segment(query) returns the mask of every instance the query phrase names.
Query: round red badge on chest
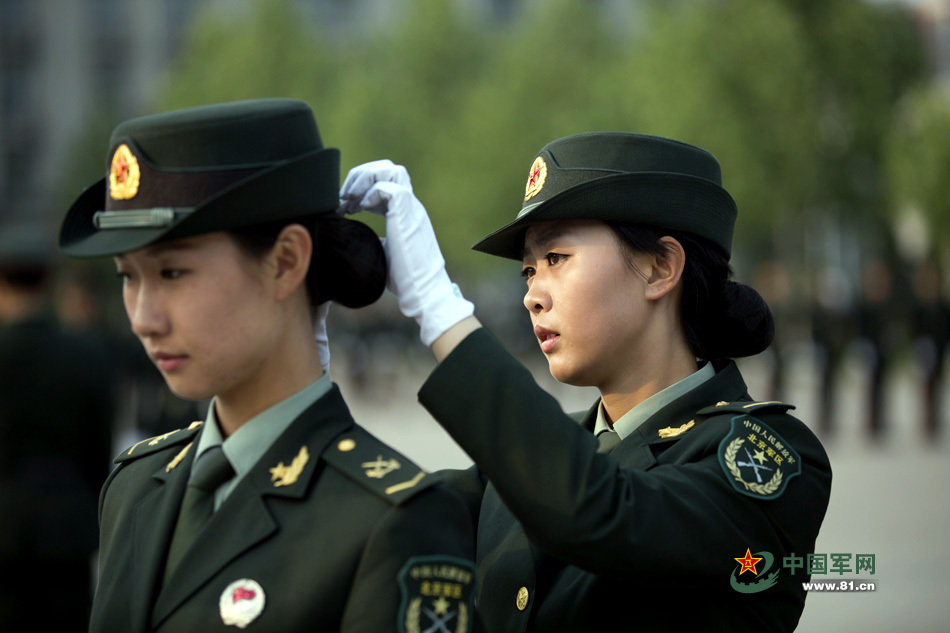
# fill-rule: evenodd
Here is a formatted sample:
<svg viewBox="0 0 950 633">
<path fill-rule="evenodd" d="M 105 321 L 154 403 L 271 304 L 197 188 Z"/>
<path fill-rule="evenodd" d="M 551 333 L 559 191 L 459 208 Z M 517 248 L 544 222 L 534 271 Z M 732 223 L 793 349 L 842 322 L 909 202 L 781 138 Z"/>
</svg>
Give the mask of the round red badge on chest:
<svg viewBox="0 0 950 633">
<path fill-rule="evenodd" d="M 265 594 L 260 584 L 253 580 L 245 578 L 235 581 L 228 585 L 222 593 L 219 600 L 219 608 L 221 617 L 224 624 L 245 628 L 262 613 L 265 606 Z"/>
</svg>

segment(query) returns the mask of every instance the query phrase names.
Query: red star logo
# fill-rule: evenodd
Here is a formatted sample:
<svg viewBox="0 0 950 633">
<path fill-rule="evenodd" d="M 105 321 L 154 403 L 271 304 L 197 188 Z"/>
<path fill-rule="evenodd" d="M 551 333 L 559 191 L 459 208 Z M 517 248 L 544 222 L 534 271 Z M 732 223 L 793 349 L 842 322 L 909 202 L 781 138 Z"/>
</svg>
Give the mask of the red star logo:
<svg viewBox="0 0 950 633">
<path fill-rule="evenodd" d="M 118 182 L 124 183 L 128 175 L 129 165 L 125 159 L 118 156 L 113 171 Z"/>
<path fill-rule="evenodd" d="M 743 558 L 737 558 L 733 559 L 741 564 L 741 568 L 739 575 L 747 571 L 751 571 L 756 576 L 758 572 L 756 570 L 755 565 L 763 559 L 760 557 L 752 557 L 749 547 Z"/>
<path fill-rule="evenodd" d="M 535 185 L 537 181 L 541 171 L 540 166 L 535 166 L 531 173 L 530 180 L 530 185 Z"/>
</svg>

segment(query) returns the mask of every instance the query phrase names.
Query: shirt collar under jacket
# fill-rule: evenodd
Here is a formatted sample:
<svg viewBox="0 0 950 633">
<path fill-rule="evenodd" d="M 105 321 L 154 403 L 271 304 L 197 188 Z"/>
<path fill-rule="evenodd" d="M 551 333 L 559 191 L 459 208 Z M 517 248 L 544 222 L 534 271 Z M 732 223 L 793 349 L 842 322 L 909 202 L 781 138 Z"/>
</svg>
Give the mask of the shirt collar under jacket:
<svg viewBox="0 0 950 633">
<path fill-rule="evenodd" d="M 207 450 L 220 444 L 236 475 L 215 491 L 215 508 L 216 510 L 237 484 L 252 468 L 277 439 L 290 425 L 302 413 L 331 389 L 333 383 L 327 373 L 295 394 L 276 404 L 252 418 L 226 439 L 222 437 L 216 418 L 214 407 L 214 399 L 210 402 L 206 419 L 199 437 L 195 460 Z"/>
<path fill-rule="evenodd" d="M 634 407 L 613 424 L 613 431 L 617 432 L 621 439 L 625 438 L 632 433 L 644 422 L 663 407 L 696 388 L 714 376 L 716 372 L 712 364 L 707 362 L 700 369 L 648 398 Z M 598 408 L 594 431 L 595 436 L 610 429 L 602 402 Z"/>
</svg>

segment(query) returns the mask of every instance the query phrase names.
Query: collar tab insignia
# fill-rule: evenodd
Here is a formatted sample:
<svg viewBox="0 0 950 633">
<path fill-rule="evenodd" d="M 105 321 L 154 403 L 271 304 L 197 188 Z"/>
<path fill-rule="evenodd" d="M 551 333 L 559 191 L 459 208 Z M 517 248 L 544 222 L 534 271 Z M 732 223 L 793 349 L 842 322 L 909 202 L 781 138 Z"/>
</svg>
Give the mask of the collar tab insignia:
<svg viewBox="0 0 950 633">
<path fill-rule="evenodd" d="M 192 446 L 194 442 L 189 442 L 166 466 L 165 471 L 169 472 L 178 466 L 187 454 L 189 450 Z"/>
<path fill-rule="evenodd" d="M 664 439 L 669 438 L 676 437 L 686 432 L 695 426 L 695 420 L 690 420 L 690 421 L 676 428 L 668 427 L 657 430 L 659 437 Z"/>
<path fill-rule="evenodd" d="M 297 482 L 304 467 L 309 460 L 309 452 L 305 444 L 287 467 L 282 461 L 269 470 L 274 487 L 289 486 Z"/>
</svg>

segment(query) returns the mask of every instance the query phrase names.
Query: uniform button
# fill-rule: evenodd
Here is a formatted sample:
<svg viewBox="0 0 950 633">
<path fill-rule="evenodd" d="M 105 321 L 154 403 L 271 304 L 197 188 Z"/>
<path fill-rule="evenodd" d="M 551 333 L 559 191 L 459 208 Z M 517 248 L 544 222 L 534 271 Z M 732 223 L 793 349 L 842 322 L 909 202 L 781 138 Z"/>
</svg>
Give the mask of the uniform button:
<svg viewBox="0 0 950 633">
<path fill-rule="evenodd" d="M 351 451 L 356 447 L 356 443 L 354 440 L 347 438 L 339 442 L 337 447 L 340 452 L 347 452 Z"/>
<path fill-rule="evenodd" d="M 517 593 L 516 600 L 516 606 L 519 611 L 524 611 L 527 606 L 529 598 L 529 592 L 526 586 L 521 586 Z"/>
</svg>

